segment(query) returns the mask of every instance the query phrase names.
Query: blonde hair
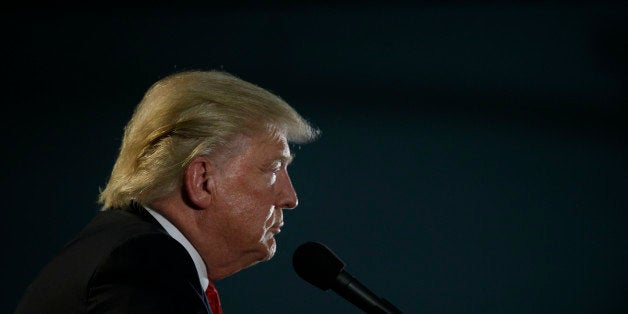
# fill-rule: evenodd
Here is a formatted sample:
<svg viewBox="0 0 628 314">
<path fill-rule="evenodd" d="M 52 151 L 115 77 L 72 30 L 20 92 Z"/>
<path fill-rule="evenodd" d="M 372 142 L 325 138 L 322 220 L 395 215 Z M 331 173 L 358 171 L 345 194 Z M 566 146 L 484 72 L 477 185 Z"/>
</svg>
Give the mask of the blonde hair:
<svg viewBox="0 0 628 314">
<path fill-rule="evenodd" d="M 167 195 L 181 186 L 183 171 L 193 159 L 201 155 L 211 155 L 226 145 L 237 135 L 250 135 L 261 132 L 267 132 L 284 134 L 290 143 L 306 143 L 318 136 L 318 130 L 314 128 L 280 97 L 258 86 L 221 71 L 183 71 L 163 78 L 149 88 L 125 128 L 121 147 L 106 187 L 100 193 L 98 201 L 104 209 L 125 207 L 135 202 L 145 205 L 156 198 Z"/>
</svg>

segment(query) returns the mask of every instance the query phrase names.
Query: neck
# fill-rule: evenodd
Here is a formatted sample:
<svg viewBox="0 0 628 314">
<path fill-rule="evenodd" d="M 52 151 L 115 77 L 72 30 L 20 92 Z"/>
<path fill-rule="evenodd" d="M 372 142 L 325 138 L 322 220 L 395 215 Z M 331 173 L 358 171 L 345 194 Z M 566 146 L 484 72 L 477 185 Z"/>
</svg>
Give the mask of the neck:
<svg viewBox="0 0 628 314">
<path fill-rule="evenodd" d="M 207 221 L 211 221 L 211 217 L 208 217 L 207 213 L 210 209 L 195 209 L 188 206 L 183 201 L 179 201 L 175 198 L 167 197 L 153 202 L 148 206 L 169 220 L 186 238 L 198 252 L 206 265 L 208 278 L 213 281 L 222 279 L 251 266 L 258 262 L 249 262 L 254 259 L 253 257 L 238 255 L 230 248 L 229 242 L 225 235 L 215 234 L 211 231 L 218 229 L 208 227 Z"/>
</svg>

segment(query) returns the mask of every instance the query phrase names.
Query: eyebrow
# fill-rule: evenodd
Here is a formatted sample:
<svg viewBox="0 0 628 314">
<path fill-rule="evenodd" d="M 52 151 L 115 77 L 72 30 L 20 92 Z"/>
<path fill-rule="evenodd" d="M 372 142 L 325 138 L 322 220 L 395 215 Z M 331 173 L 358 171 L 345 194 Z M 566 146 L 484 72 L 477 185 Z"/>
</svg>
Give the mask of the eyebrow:
<svg viewBox="0 0 628 314">
<path fill-rule="evenodd" d="M 290 153 L 290 155 L 288 156 L 281 156 L 278 158 L 274 160 L 277 161 L 281 161 L 282 163 L 283 164 L 287 166 L 288 165 L 293 161 L 296 156 L 294 153 Z"/>
</svg>

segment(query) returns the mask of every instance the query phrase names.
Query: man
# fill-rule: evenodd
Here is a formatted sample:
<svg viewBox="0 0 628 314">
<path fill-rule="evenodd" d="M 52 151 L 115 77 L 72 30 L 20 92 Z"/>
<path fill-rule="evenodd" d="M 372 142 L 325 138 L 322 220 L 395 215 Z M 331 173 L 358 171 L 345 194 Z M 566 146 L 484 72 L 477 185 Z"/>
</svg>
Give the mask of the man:
<svg viewBox="0 0 628 314">
<path fill-rule="evenodd" d="M 272 257 L 276 249 L 275 236 L 283 225 L 283 210 L 297 207 L 298 200 L 286 168 L 292 159 L 289 143 L 306 143 L 316 138 L 317 132 L 292 108 L 277 96 L 257 86 L 224 72 L 214 71 L 186 71 L 169 76 L 155 83 L 146 93 L 126 127 L 120 151 L 108 182 L 98 198 L 104 209 L 43 270 L 27 290 L 17 309 L 20 313 L 221 313 L 220 302 L 212 282 L 223 278 Z"/>
</svg>

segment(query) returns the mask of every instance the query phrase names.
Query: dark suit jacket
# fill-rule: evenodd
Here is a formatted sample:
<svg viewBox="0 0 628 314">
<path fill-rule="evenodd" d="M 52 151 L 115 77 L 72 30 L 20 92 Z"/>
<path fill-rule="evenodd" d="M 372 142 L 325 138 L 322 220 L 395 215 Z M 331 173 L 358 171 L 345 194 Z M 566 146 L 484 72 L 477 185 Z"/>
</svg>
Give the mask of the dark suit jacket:
<svg viewBox="0 0 628 314">
<path fill-rule="evenodd" d="M 168 234 L 150 214 L 142 207 L 135 205 L 125 210 L 112 210 L 100 212 L 40 273 L 26 291 L 16 310 L 16 314 L 53 313 L 69 314 L 74 313 L 170 313 L 184 314 L 191 313 L 211 313 L 192 260 L 185 248 Z"/>
</svg>

